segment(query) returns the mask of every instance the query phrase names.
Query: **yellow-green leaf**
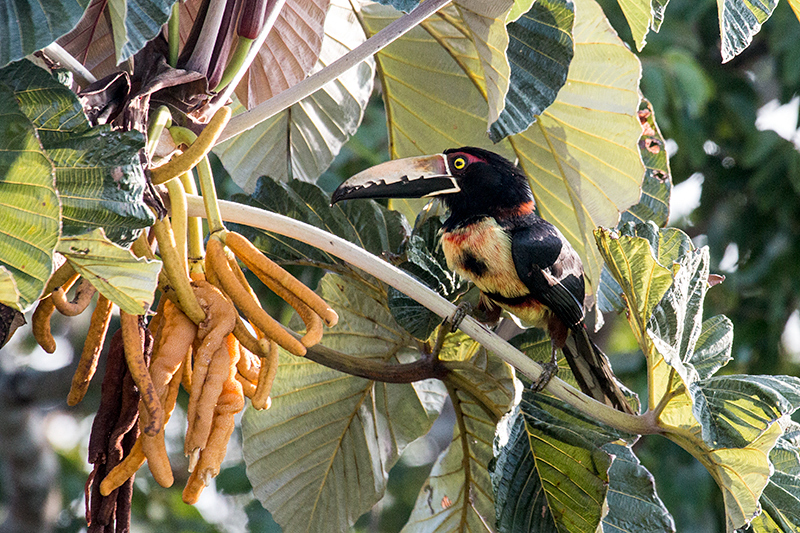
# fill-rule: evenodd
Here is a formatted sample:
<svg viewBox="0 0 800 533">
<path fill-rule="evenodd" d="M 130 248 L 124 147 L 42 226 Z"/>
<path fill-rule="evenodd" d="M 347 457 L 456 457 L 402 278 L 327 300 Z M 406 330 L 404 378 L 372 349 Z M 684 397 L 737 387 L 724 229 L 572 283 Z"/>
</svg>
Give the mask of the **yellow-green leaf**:
<svg viewBox="0 0 800 533">
<path fill-rule="evenodd" d="M 636 45 L 638 51 L 642 50 L 646 43 L 646 36 L 653 19 L 653 14 L 651 9 L 650 0 L 617 0 L 626 18 Z"/>
<path fill-rule="evenodd" d="M 509 38 L 506 28 L 506 17 L 513 4 L 513 0 L 502 0 L 490 2 L 483 0 L 457 0 L 457 5 L 463 21 L 466 25 L 481 59 L 487 95 L 488 107 L 488 124 L 494 123 L 498 118 L 505 105 L 505 99 L 509 86 L 510 68 L 505 52 L 509 43 Z"/>
<path fill-rule="evenodd" d="M 600 228 L 595 232 L 597 246 L 610 272 L 620 285 L 629 310 L 628 319 L 640 343 L 646 338 L 647 322 L 654 309 L 672 283 L 672 272 L 660 264 L 655 258 L 649 241 L 643 237 L 621 236 L 617 237 L 608 230 Z"/>
<path fill-rule="evenodd" d="M 31 307 L 41 294 L 53 268 L 53 254 L 60 232 L 60 206 L 55 187 L 53 165 L 42 149 L 36 135 L 34 126 L 22 111 L 11 88 L 0 82 L 0 180 L 0 218 L 2 225 L 0 236 L 0 302 L 17 310 L 24 311 Z"/>
<path fill-rule="evenodd" d="M 57 250 L 65 256 L 76 271 L 85 278 L 101 293 L 127 313 L 134 314 L 144 314 L 152 304 L 162 261 L 153 261 L 142 258 L 137 258 L 128 250 L 108 240 L 102 228 L 90 233 L 75 237 L 63 238 L 59 243 Z"/>
<path fill-rule="evenodd" d="M 409 384 L 396 384 L 376 382 L 327 368 L 308 359 L 283 354 L 272 394 L 272 406 L 266 411 L 246 410 L 242 425 L 247 474 L 256 496 L 285 532 L 345 532 L 359 516 L 370 509 L 383 495 L 389 470 L 407 445 L 428 431 L 444 403 L 445 391 L 440 381 L 424 380 Z M 414 339 L 393 321 L 386 305 L 386 287 L 373 281 L 327 274 L 320 283 L 321 296 L 339 313 L 339 324 L 325 333 L 321 344 L 356 357 L 394 363 L 409 362 L 417 351 Z"/>
</svg>

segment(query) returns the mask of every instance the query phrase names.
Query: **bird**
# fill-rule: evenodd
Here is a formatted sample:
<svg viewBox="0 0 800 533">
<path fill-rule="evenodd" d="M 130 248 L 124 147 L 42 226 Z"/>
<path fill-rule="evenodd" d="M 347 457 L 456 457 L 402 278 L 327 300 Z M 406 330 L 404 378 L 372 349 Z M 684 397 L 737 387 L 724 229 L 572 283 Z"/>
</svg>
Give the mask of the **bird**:
<svg viewBox="0 0 800 533">
<path fill-rule="evenodd" d="M 538 327 L 546 330 L 551 340 L 551 361 L 545 364 L 542 376 L 535 385 L 538 391 L 544 387 L 557 370 L 557 351 L 561 350 L 582 391 L 600 402 L 627 413 L 634 414 L 633 408 L 612 370 L 607 358 L 591 339 L 586 326 L 585 283 L 582 261 L 573 247 L 555 226 L 538 215 L 527 175 L 509 160 L 491 151 L 475 147 L 450 148 L 439 154 L 396 159 L 368 168 L 342 183 L 332 194 L 331 205 L 344 200 L 390 198 L 438 198 L 448 210 L 448 216 L 442 226 L 440 242 L 449 269 L 470 281 L 479 289 L 483 298 L 507 311 L 525 327 Z"/>
</svg>

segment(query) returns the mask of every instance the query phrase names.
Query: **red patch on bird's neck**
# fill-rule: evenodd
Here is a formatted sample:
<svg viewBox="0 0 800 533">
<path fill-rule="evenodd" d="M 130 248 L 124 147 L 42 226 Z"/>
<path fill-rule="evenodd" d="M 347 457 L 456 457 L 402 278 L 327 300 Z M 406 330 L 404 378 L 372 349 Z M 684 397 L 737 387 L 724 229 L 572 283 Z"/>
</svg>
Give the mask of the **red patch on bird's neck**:
<svg viewBox="0 0 800 533">
<path fill-rule="evenodd" d="M 506 209 L 504 209 L 501 215 L 503 218 L 510 217 L 523 217 L 531 214 L 535 212 L 535 201 L 532 200 L 514 207 Z"/>
</svg>

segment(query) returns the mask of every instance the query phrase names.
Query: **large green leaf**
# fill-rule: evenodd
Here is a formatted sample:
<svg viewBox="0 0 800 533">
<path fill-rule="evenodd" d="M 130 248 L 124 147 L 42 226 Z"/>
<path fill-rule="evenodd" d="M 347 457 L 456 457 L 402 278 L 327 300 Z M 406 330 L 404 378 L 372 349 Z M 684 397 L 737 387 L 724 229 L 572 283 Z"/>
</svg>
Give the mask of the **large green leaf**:
<svg viewBox="0 0 800 533">
<path fill-rule="evenodd" d="M 481 531 L 489 533 L 494 531 L 495 508 L 489 466 L 493 456 L 492 445 L 498 420 L 509 408 L 514 398 L 513 375 L 510 366 L 493 356 L 487 356 L 485 350 L 479 350 L 475 356 L 455 370 L 456 378 L 448 377 L 448 388 L 456 413 L 456 422 L 451 443 L 435 462 L 429 478 L 420 491 L 408 522 L 402 531 L 409 533 Z"/>
<path fill-rule="evenodd" d="M 249 193 L 253 193 L 259 177 L 265 175 L 277 180 L 286 181 L 290 178 L 313 182 L 326 170 L 342 146 L 357 129 L 361 121 L 372 90 L 374 73 L 374 62 L 370 59 L 323 86 L 320 90 L 266 121 L 234 138 L 218 145 L 214 150 L 235 182 Z M 350 8 L 333 1 L 325 23 L 325 35 L 320 56 L 315 70 L 321 69 L 359 45 L 366 37 Z M 235 111 L 242 111 L 243 107 L 237 104 Z"/>
<path fill-rule="evenodd" d="M 581 0 L 575 4 L 575 55 L 570 65 L 567 81 L 555 101 L 528 130 L 493 146 L 485 133 L 484 119 L 488 114 L 480 57 L 472 42 L 459 30 L 457 10 L 445 8 L 442 16 L 432 18 L 382 50 L 376 57 L 389 124 L 390 154 L 393 158 L 441 152 L 445 148 L 468 145 L 488 148 L 518 162 L 528 175 L 542 216 L 557 225 L 583 258 L 587 278 L 594 287 L 600 275 L 600 258 L 595 248 L 592 233 L 597 225 L 616 226 L 620 213 L 638 201 L 644 170 L 637 144 L 642 131 L 638 118 L 640 64 L 617 36 L 594 0 Z M 396 18 L 396 13 L 378 4 L 364 8 L 363 21 L 371 35 Z"/>
<path fill-rule="evenodd" d="M 112 131 L 108 126 L 91 127 L 75 94 L 43 70 L 26 61 L 20 61 L 0 70 L 0 82 L 12 88 L 23 112 L 34 123 L 46 153 L 55 164 L 56 182 L 62 205 L 62 234 L 67 235 L 78 235 L 102 226 L 111 240 L 118 243 L 130 243 L 138 234 L 138 230 L 151 225 L 155 220 L 152 211 L 142 202 L 146 181 L 137 152 L 144 146 L 143 136 L 137 132 Z"/>
<path fill-rule="evenodd" d="M 492 139 L 498 141 L 507 135 L 519 133 L 527 129 L 535 120 L 556 98 L 558 92 L 566 81 L 569 64 L 573 57 L 574 45 L 572 38 L 572 30 L 574 19 L 574 4 L 569 0 L 543 0 L 534 3 L 530 10 L 508 25 L 510 43 L 506 51 L 511 67 L 509 88 L 505 101 L 505 107 L 497 120 L 491 124 L 489 132 Z"/>
<path fill-rule="evenodd" d="M 366 380 L 326 368 L 309 360 L 283 354 L 272 394 L 272 407 L 265 411 L 246 410 L 242 424 L 247 473 L 257 497 L 281 526 L 284 533 L 316 531 L 334 532 L 347 530 L 358 517 L 372 507 L 383 495 L 388 471 L 408 443 L 426 433 L 442 406 L 445 396 L 444 386 L 434 379 L 408 384 L 388 384 Z M 339 314 L 339 324 L 324 335 L 323 344 L 354 356 L 395 363 L 408 361 L 414 357 L 413 338 L 394 323 L 386 306 L 386 289 L 378 284 L 327 274 L 319 285 L 322 295 Z"/>
<path fill-rule="evenodd" d="M 655 482 L 652 475 L 639 461 L 630 446 L 612 442 L 603 446 L 604 450 L 615 457 L 609 470 L 608 514 L 603 518 L 603 533 L 623 533 L 634 531 L 641 533 L 658 533 L 675 532 L 674 520 L 656 492 Z"/>
<path fill-rule="evenodd" d="M 706 248 L 695 250 L 684 236 L 649 224 L 636 226 L 633 231 L 642 236 L 612 238 L 606 231 L 598 231 L 598 243 L 604 251 L 610 273 L 623 288 L 629 321 L 648 362 L 650 409 L 658 407 L 658 419 L 664 435 L 688 451 L 706 467 L 722 491 L 729 531 L 746 526 L 759 511 L 759 500 L 771 474 L 769 453 L 782 433 L 781 418 L 794 410 L 798 398 L 797 379 L 776 377 L 724 378 L 707 378 L 730 358 L 731 324 L 723 317 L 702 321 L 702 304 L 708 284 L 708 252 Z M 651 294 L 651 283 L 646 274 L 657 267 L 673 282 Z M 631 274 L 634 265 L 650 265 L 641 276 L 645 283 L 639 283 Z M 656 294 L 665 295 L 653 306 Z M 672 265 L 672 269 L 663 268 L 664 263 Z M 623 242 L 637 245 L 622 247 Z"/>
<path fill-rule="evenodd" d="M 345 239 L 376 255 L 397 251 L 408 233 L 407 223 L 399 213 L 387 209 L 374 201 L 360 202 L 345 202 L 330 206 L 330 197 L 314 184 L 293 180 L 286 183 L 280 183 L 264 176 L 260 181 L 253 196 L 239 195 L 233 197 L 236 201 L 279 213 L 322 229 Z M 315 262 L 320 266 L 333 265 L 346 266 L 345 262 L 314 247 L 289 238 L 244 226 L 237 228 L 259 248 L 277 261 Z"/>
<path fill-rule="evenodd" d="M 471 38 L 480 58 L 488 108 L 488 126 L 497 121 L 505 105 L 506 94 L 509 90 L 510 64 L 505 52 L 509 46 L 509 35 L 506 25 L 506 18 L 515 0 L 456 0 L 455 4 L 465 26 L 465 31 Z M 455 26 L 461 25 L 456 21 Z"/>
<path fill-rule="evenodd" d="M 608 294 L 624 296 L 624 301 L 629 310 L 628 319 L 633 331 L 640 343 L 646 336 L 647 321 L 656 306 L 672 283 L 672 277 L 670 269 L 660 264 L 655 255 L 650 242 L 644 237 L 626 235 L 617 236 L 607 230 L 598 229 L 596 233 L 598 247 L 605 261 L 606 266 L 620 292 L 612 288 L 608 290 Z"/>
<path fill-rule="evenodd" d="M 798 428 L 797 424 L 790 424 L 785 433 L 770 453 L 770 458 L 775 470 L 763 492 L 760 501 L 763 511 L 758 517 L 754 519 L 748 532 L 757 533 L 793 533 L 800 530 L 800 446 L 786 436 L 791 433 L 797 433 Z"/>
<path fill-rule="evenodd" d="M 722 43 L 721 50 L 723 63 L 731 60 L 748 46 L 752 40 L 753 36 L 759 32 L 763 23 L 770 17 L 777 4 L 777 0 L 756 1 L 746 0 L 717 0 L 720 34 Z"/>
<path fill-rule="evenodd" d="M 613 457 L 601 447 L 622 437 L 617 431 L 599 424 L 560 401 L 551 397 L 526 391 L 520 404 L 521 414 L 512 428 L 506 445 L 501 449 L 494 472 L 494 484 L 497 496 L 497 519 L 499 532 L 530 531 L 595 532 L 605 513 L 606 497 L 609 487 L 609 471 Z"/>
<path fill-rule="evenodd" d="M 102 227 L 82 236 L 62 238 L 56 249 L 65 256 L 76 271 L 123 311 L 132 314 L 145 314 L 152 304 L 161 266 L 161 261 L 135 257 L 131 251 L 116 244 L 107 239 Z"/>
<path fill-rule="evenodd" d="M 792 414 L 800 405 L 800 378 L 789 376 L 768 376 L 729 375 L 711 378 L 691 384 L 689 388 L 693 399 L 695 416 L 701 422 L 703 439 L 711 448 L 724 447 L 741 447 L 753 441 L 775 422 L 784 417 Z"/>
<path fill-rule="evenodd" d="M 42 1 L 19 0 L 15 1 L 6 1 L 0 4 L 0 68 L 48 45 L 72 29 L 78 22 L 88 4 L 88 0 L 46 0 Z"/>
<path fill-rule="evenodd" d="M 53 166 L 41 148 L 33 125 L 21 110 L 12 90 L 0 81 L 0 189 L 0 218 L 3 222 L 3 229 L 0 233 L 0 303 L 25 312 L 40 296 L 53 269 L 53 253 L 59 237 L 60 229 L 59 219 L 60 211 L 58 196 L 55 189 Z"/>
</svg>

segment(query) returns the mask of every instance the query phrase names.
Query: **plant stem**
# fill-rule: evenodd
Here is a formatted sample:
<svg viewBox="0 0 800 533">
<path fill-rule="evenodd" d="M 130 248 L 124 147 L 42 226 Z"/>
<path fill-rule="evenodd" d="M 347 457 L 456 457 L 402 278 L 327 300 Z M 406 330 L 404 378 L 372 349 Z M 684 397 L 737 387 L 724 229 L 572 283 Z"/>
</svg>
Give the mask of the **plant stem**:
<svg viewBox="0 0 800 533">
<path fill-rule="evenodd" d="M 243 37 L 239 36 L 237 44 L 234 50 L 219 82 L 213 91 L 218 92 L 231 84 L 236 74 L 241 71 L 250 50 L 254 41 Z"/>
<path fill-rule="evenodd" d="M 44 48 L 46 55 L 60 63 L 65 68 L 71 72 L 75 76 L 76 80 L 81 87 L 85 87 L 97 81 L 97 78 L 76 59 L 63 48 L 55 42 Z"/>
<path fill-rule="evenodd" d="M 351 68 L 357 65 L 412 29 L 428 17 L 451 2 L 451 0 L 428 0 L 418 5 L 414 10 L 393 22 L 360 45 L 325 68 L 250 110 L 236 116 L 231 119 L 217 141 L 222 142 L 250 129 L 315 92 L 327 83 L 335 79 Z M 238 80 L 228 86 L 226 93 L 233 90 Z M 252 47 L 258 49 L 260 45 Z"/>
<path fill-rule="evenodd" d="M 188 220 L 186 212 L 186 194 L 181 181 L 177 180 L 170 180 L 166 185 L 168 190 L 170 202 L 171 219 L 176 249 L 187 274 L 189 274 L 187 254 L 187 232 Z"/>
<path fill-rule="evenodd" d="M 211 168 L 207 157 L 204 157 L 196 167 L 202 196 L 205 206 L 205 211 L 209 229 L 209 234 L 213 234 L 220 231 L 224 231 L 225 229 L 219 209 L 218 200 Z"/>
<path fill-rule="evenodd" d="M 147 139 L 145 147 L 145 151 L 148 161 L 152 158 L 161 135 L 165 127 L 168 127 L 171 122 L 171 114 L 167 106 L 161 105 L 150 118 L 150 122 L 147 131 Z"/>
<path fill-rule="evenodd" d="M 203 262 L 204 258 L 204 251 L 202 221 L 200 217 L 188 217 L 187 224 L 187 250 L 190 274 L 202 273 L 204 268 Z M 197 195 L 197 189 L 192 172 L 186 172 L 180 178 L 185 194 Z"/>
<path fill-rule="evenodd" d="M 168 39 L 169 51 L 168 62 L 171 67 L 175 68 L 179 57 L 180 39 L 179 29 L 180 25 L 180 6 L 181 2 L 177 1 L 173 4 L 171 15 L 168 24 Z"/>
<path fill-rule="evenodd" d="M 257 228 L 293 238 L 336 256 L 365 271 L 409 296 L 443 318 L 449 318 L 456 309 L 454 305 L 403 271 L 347 241 L 320 229 L 282 215 L 242 204 L 220 200 L 218 204 L 224 220 Z M 637 434 L 659 433 L 660 429 L 648 412 L 638 416 L 618 411 L 593 399 L 554 377 L 545 388 L 548 392 L 585 413 L 589 413 L 599 421 L 626 432 Z M 542 372 L 541 366 L 468 315 L 459 326 L 462 331 L 535 382 Z M 193 216 L 202 216 L 204 212 L 203 198 L 187 195 L 188 215 Z"/>
<path fill-rule="evenodd" d="M 224 90 L 216 100 L 219 105 L 225 105 L 232 95 L 236 87 L 242 79 L 260 50 L 273 27 L 278 16 L 286 1 L 287 0 L 275 0 L 267 9 L 263 26 L 258 36 L 252 43 L 238 69 L 234 74 Z M 213 109 L 209 109 L 209 113 L 213 112 Z"/>
</svg>

